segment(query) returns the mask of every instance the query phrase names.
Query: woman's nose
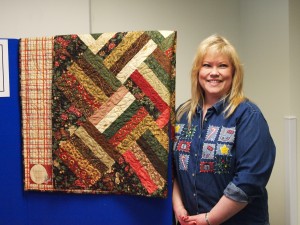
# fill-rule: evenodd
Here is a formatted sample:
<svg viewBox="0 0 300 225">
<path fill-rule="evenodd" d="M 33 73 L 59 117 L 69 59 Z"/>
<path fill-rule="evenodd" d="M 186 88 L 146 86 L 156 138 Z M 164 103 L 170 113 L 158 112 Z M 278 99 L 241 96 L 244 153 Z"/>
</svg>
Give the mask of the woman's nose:
<svg viewBox="0 0 300 225">
<path fill-rule="evenodd" d="M 210 75 L 219 75 L 219 72 L 217 67 L 212 67 L 211 70 Z"/>
</svg>

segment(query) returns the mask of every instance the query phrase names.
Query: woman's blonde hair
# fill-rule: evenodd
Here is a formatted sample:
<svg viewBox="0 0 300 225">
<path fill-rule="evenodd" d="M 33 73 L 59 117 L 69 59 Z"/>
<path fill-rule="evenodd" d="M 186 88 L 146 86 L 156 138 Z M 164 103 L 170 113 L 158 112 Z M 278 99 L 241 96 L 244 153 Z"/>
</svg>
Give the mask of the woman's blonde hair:
<svg viewBox="0 0 300 225">
<path fill-rule="evenodd" d="M 197 105 L 204 105 L 204 91 L 199 83 L 198 74 L 203 62 L 204 57 L 209 50 L 213 50 L 217 53 L 223 54 L 227 56 L 232 64 L 233 68 L 233 75 L 232 84 L 229 93 L 223 97 L 224 101 L 226 98 L 229 104 L 225 109 L 223 113 L 226 113 L 226 117 L 229 117 L 240 103 L 246 99 L 243 92 L 243 78 L 244 74 L 242 65 L 241 65 L 239 57 L 234 47 L 228 40 L 221 36 L 217 35 L 212 35 L 207 38 L 201 42 L 198 48 L 192 65 L 191 76 L 191 99 L 185 102 L 179 109 L 176 116 L 176 119 L 179 120 L 185 112 L 188 112 L 188 122 L 190 126 L 192 119 L 196 111 Z"/>
</svg>

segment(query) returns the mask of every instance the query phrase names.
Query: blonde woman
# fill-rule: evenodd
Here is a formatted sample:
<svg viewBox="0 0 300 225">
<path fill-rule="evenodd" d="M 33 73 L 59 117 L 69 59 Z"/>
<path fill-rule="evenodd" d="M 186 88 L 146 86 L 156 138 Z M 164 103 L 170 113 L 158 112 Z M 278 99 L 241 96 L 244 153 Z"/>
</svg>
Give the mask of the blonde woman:
<svg viewBox="0 0 300 225">
<path fill-rule="evenodd" d="M 173 190 L 173 208 L 178 223 L 182 225 L 269 225 L 267 188 L 265 188 L 271 174 L 275 158 L 275 146 L 269 131 L 268 125 L 259 108 L 245 97 L 243 93 L 243 69 L 236 51 L 232 44 L 222 36 L 212 35 L 200 43 L 193 65 L 191 73 L 191 99 L 180 106 L 177 111 L 176 118 L 176 136 L 173 150 L 175 170 L 175 176 Z"/>
</svg>

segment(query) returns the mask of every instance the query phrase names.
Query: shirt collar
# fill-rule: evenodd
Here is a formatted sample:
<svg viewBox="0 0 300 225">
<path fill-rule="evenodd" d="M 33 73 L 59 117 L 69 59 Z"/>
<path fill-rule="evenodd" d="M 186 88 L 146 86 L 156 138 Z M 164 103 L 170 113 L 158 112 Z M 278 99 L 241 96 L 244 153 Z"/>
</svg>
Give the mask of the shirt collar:
<svg viewBox="0 0 300 225">
<path fill-rule="evenodd" d="M 218 113 L 216 114 L 220 114 L 223 110 L 224 112 L 224 110 L 228 104 L 226 99 L 221 99 L 221 100 L 214 104 L 211 108 L 212 108 Z M 202 104 L 199 103 L 196 109 L 196 112 L 199 113 L 201 112 L 202 108 Z"/>
</svg>

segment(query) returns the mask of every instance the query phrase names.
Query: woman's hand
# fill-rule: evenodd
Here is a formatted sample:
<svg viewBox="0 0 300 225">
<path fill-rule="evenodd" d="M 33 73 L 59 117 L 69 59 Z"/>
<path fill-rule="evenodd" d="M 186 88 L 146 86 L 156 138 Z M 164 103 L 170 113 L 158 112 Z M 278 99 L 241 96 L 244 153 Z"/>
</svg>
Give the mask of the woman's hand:
<svg viewBox="0 0 300 225">
<path fill-rule="evenodd" d="M 175 209 L 174 210 L 175 216 L 177 220 L 178 220 L 181 225 L 194 225 L 196 224 L 192 222 L 194 221 L 186 221 L 189 217 L 187 213 L 187 212 L 184 207 L 179 207 Z"/>
<path fill-rule="evenodd" d="M 205 219 L 205 214 L 203 213 L 204 214 L 200 214 L 192 216 L 188 216 L 185 218 L 184 219 L 185 224 L 198 225 L 207 225 L 207 223 Z"/>
<path fill-rule="evenodd" d="M 176 219 L 180 222 L 181 225 L 196 225 L 195 221 L 186 221 L 188 218 L 188 213 L 184 206 L 183 202 L 182 201 L 180 191 L 176 179 L 174 179 L 173 186 L 173 194 L 172 198 L 173 208 L 175 215 Z"/>
</svg>

